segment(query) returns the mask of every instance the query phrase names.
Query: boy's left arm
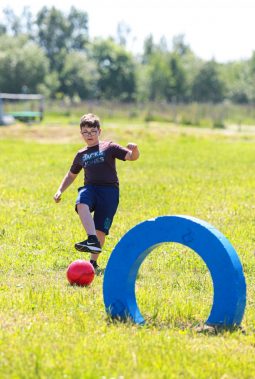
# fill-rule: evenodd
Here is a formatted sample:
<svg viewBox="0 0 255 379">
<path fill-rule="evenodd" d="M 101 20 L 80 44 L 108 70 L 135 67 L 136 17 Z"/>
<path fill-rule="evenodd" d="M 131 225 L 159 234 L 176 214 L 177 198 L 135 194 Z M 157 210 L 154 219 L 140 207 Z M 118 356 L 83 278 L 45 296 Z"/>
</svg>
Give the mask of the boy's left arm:
<svg viewBox="0 0 255 379">
<path fill-rule="evenodd" d="M 126 155 L 125 158 L 125 160 L 134 161 L 138 159 L 140 154 L 139 151 L 137 144 L 133 143 L 128 143 L 127 148 L 129 150 Z"/>
</svg>

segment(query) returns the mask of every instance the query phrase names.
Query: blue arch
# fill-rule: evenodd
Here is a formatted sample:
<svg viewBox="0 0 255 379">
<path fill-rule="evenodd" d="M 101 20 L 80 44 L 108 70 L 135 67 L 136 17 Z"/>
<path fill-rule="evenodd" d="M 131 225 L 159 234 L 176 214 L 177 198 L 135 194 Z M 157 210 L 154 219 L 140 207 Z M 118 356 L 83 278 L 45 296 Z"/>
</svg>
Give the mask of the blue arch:
<svg viewBox="0 0 255 379">
<path fill-rule="evenodd" d="M 180 243 L 192 249 L 202 258 L 210 272 L 212 279 L 214 291 L 213 303 L 210 314 L 206 322 L 208 325 L 229 326 L 240 325 L 244 313 L 246 302 L 246 285 L 241 263 L 235 250 L 226 237 L 215 228 L 206 222 L 192 217 L 176 215 L 177 216 L 164 216 L 142 222 L 127 232 L 120 240 L 113 251 L 106 267 L 103 286 L 103 294 L 106 311 L 111 317 L 123 319 L 130 317 L 136 324 L 144 323 L 144 319 L 139 310 L 135 295 L 135 282 L 140 265 L 151 251 L 163 243 L 170 242 Z"/>
</svg>

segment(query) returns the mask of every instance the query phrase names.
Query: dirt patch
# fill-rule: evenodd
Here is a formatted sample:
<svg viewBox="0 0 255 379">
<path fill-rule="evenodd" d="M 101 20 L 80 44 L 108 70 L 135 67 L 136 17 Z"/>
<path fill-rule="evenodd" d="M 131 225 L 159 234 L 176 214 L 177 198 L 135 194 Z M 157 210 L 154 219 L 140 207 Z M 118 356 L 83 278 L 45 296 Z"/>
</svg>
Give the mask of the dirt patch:
<svg viewBox="0 0 255 379">
<path fill-rule="evenodd" d="M 166 123 L 158 123 L 154 122 L 146 123 L 123 125 L 119 125 L 115 122 L 104 123 L 102 130 L 102 138 L 105 139 L 118 141 L 121 137 L 129 140 L 138 138 L 139 140 L 144 135 L 160 136 L 174 135 L 178 136 L 178 135 L 215 136 L 229 136 L 236 138 L 254 140 L 255 136 L 255 126 L 246 126 L 230 125 L 223 129 L 216 129 L 193 127 L 189 127 Z M 78 125 L 44 124 L 29 125 L 19 124 L 8 126 L 4 126 L 0 127 L 0 139 L 18 139 L 30 141 L 33 140 L 42 143 L 80 143 L 82 142 Z"/>
</svg>

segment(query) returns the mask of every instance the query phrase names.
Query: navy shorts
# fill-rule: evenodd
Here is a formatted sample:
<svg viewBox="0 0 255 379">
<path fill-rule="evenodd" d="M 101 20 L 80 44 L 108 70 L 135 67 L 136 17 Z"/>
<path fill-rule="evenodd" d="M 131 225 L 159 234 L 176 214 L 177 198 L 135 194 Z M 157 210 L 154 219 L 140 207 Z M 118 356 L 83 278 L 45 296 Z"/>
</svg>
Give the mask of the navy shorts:
<svg viewBox="0 0 255 379">
<path fill-rule="evenodd" d="M 93 215 L 96 230 L 102 231 L 107 235 L 109 234 L 109 230 L 111 226 L 113 219 L 118 207 L 119 201 L 119 188 L 112 186 L 101 186 L 88 184 L 83 187 L 78 188 L 78 196 L 77 196 L 75 208 L 77 212 L 77 204 L 81 203 L 89 206 L 90 212 L 94 212 L 94 217 Z"/>
</svg>

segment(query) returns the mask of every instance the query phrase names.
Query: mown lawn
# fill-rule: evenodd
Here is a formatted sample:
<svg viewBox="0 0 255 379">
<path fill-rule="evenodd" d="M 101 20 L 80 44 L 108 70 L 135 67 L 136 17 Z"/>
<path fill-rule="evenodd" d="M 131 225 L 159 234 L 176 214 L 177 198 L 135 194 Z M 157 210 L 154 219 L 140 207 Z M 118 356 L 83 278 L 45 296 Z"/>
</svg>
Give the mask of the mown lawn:
<svg viewBox="0 0 255 379">
<path fill-rule="evenodd" d="M 78 217 L 74 211 L 74 203 L 77 189 L 82 183 L 82 174 L 63 196 L 62 203 L 55 205 L 53 196 L 63 176 L 70 166 L 75 153 L 82 145 L 77 126 L 17 126 L 0 129 L 0 378 L 123 378 L 127 379 L 170 378 L 255 378 L 254 354 L 255 350 L 255 257 L 255 209 L 254 198 L 255 138 L 252 134 L 213 132 L 155 124 L 116 125 L 108 121 L 104 126 L 103 137 L 124 144 L 133 141 L 139 144 L 141 156 L 137 162 L 118 162 L 121 193 L 120 206 L 99 263 L 104 268 L 113 248 L 124 233 L 141 221 L 162 215 L 187 214 L 204 220 L 215 226 L 230 240 L 242 262 L 247 284 L 247 306 L 241 329 L 216 333 L 201 329 L 211 310 L 213 291 L 210 275 L 202 260 L 192 251 L 180 245 L 166 244 L 153 251 L 143 264 L 139 272 L 136 289 L 137 301 L 141 311 L 147 322 L 145 326 L 111 322 L 105 312 L 102 293 L 103 276 L 97 276 L 89 288 L 71 287 L 66 280 L 66 270 L 69 263 L 78 258 L 88 259 L 88 255 L 75 251 L 73 244 L 84 237 Z"/>
</svg>

